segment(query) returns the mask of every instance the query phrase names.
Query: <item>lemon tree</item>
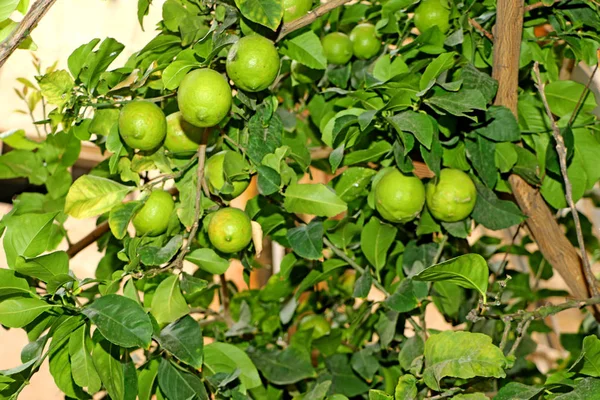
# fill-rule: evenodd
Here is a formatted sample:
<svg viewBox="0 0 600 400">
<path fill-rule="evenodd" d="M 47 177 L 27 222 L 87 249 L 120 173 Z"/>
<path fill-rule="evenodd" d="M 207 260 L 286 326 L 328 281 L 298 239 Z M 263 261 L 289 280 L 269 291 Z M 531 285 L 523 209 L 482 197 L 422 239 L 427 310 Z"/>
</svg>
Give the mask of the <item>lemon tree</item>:
<svg viewBox="0 0 600 400">
<path fill-rule="evenodd" d="M 251 0 L 212 2 L 195 0 L 139 1 L 137 13 L 123 17 L 154 31 L 150 41 L 136 49 L 109 37 L 82 43 L 64 60 L 35 60 L 34 73 L 13 83 L 23 106 L 5 103 L 32 117 L 41 135 L 32 137 L 29 127 L 1 132 L 0 179 L 23 183 L 24 189 L 4 191 L 13 208 L 0 219 L 4 258 L 0 274 L 0 342 L 8 329 L 19 329 L 27 343 L 19 360 L 7 359 L 0 374 L 0 399 L 16 399 L 47 365 L 57 391 L 70 399 L 150 400 L 303 399 L 317 400 L 494 399 L 597 399 L 600 393 L 596 280 L 585 272 L 580 254 L 598 255 L 600 245 L 593 229 L 600 146 L 595 96 L 582 67 L 570 77 L 570 66 L 596 66 L 600 17 L 594 0 L 542 1 L 369 0 L 365 1 Z M 35 50 L 36 32 L 19 42 L 52 2 L 4 1 L 0 9 L 0 65 L 14 46 Z M 536 341 L 551 330 L 548 317 L 573 308 L 585 323 L 560 334 L 560 352 L 549 352 Z M 102 156 L 95 165 L 77 162 L 82 152 L 95 147 Z M 76 218 L 93 227 L 89 233 L 73 232 Z M 144 19 L 149 13 L 163 17 L 153 27 Z M 568 291 L 554 289 L 560 273 Z M 587 202 L 574 213 L 570 206 L 584 197 Z M 85 275 L 74 265 L 84 262 L 92 273 Z M 85 249 L 98 251 L 99 259 L 89 256 Z M 87 24 L 100 23 L 82 14 Z"/>
</svg>

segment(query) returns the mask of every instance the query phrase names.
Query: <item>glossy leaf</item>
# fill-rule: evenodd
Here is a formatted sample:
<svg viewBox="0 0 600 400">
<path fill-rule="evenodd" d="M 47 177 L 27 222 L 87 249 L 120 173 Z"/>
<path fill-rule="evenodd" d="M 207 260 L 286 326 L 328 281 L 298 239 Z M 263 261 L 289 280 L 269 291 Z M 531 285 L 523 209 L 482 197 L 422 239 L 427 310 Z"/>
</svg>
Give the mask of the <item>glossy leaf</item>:
<svg viewBox="0 0 600 400">
<path fill-rule="evenodd" d="M 387 254 L 396 237 L 397 229 L 391 225 L 381 223 L 376 217 L 372 217 L 361 232 L 361 249 L 369 262 L 379 271 L 385 266 L 387 258 Z"/>
<path fill-rule="evenodd" d="M 69 338 L 68 351 L 71 362 L 73 378 L 76 384 L 87 389 L 88 393 L 95 393 L 100 390 L 101 384 L 100 378 L 96 370 L 91 356 L 92 346 L 91 338 L 89 336 L 86 326 L 81 326 L 75 330 Z"/>
<path fill-rule="evenodd" d="M 13 328 L 19 328 L 23 327 L 31 322 L 44 312 L 48 311 L 54 307 L 59 307 L 46 303 L 45 301 L 35 298 L 11 298 L 0 302 L 0 324 Z"/>
<path fill-rule="evenodd" d="M 285 197 L 284 206 L 287 211 L 291 213 L 303 213 L 327 217 L 331 217 L 346 211 L 347 207 L 346 203 L 342 200 L 330 189 L 322 184 L 293 184 L 287 188 L 284 194 Z"/>
<path fill-rule="evenodd" d="M 230 373 L 239 368 L 241 372 L 240 379 L 242 383 L 247 389 L 252 389 L 262 384 L 256 368 L 246 353 L 235 346 L 227 343 L 214 342 L 204 347 L 204 368 L 212 374 L 221 372 Z"/>
<path fill-rule="evenodd" d="M 252 21 L 269 28 L 274 31 L 276 30 L 283 16 L 283 10 L 282 3 L 277 0 L 236 0 L 235 3 L 240 10 L 243 16 Z"/>
<path fill-rule="evenodd" d="M 304 33 L 284 41 L 284 47 L 281 52 L 292 59 L 310 68 L 315 69 L 324 70 L 327 66 L 327 62 L 321 42 L 318 36 L 313 31 L 309 30 Z"/>
<path fill-rule="evenodd" d="M 0 297 L 2 297 L 17 294 L 26 294 L 30 293 L 30 289 L 27 280 L 15 276 L 15 272 L 7 269 L 0 269 Z"/>
<path fill-rule="evenodd" d="M 60 275 L 68 274 L 69 270 L 69 258 L 66 252 L 62 251 L 58 251 L 33 258 L 26 259 L 22 257 L 18 257 L 14 268 L 18 273 L 36 278 L 42 281 L 47 282 Z"/>
<path fill-rule="evenodd" d="M 174 365 L 166 359 L 162 359 L 159 366 L 158 373 L 158 382 L 162 391 L 164 392 L 168 399 L 206 400 L 209 398 L 203 383 L 198 376 L 192 374 L 184 371 Z"/>
<path fill-rule="evenodd" d="M 311 259 L 318 259 L 322 257 L 323 243 L 323 238 L 324 230 L 323 225 L 320 221 L 314 220 L 307 225 L 302 225 L 298 227 L 290 229 L 287 233 L 287 238 L 291 246 L 295 253 L 304 258 Z"/>
<path fill-rule="evenodd" d="M 8 267 L 14 267 L 17 256 L 30 257 L 35 257 L 45 251 L 49 241 L 52 230 L 53 221 L 57 214 L 55 213 L 48 213 L 44 214 L 26 214 L 11 217 L 7 222 L 7 229 L 3 241 Z"/>
<path fill-rule="evenodd" d="M 152 304 L 151 306 L 152 314 L 160 325 L 172 322 L 188 314 L 189 308 L 180 290 L 179 280 L 177 275 L 171 275 L 162 281 L 157 288 L 152 299 Z"/>
<path fill-rule="evenodd" d="M 71 187 L 67 195 L 65 207 L 65 212 L 76 218 L 84 218 L 93 217 L 111 210 L 115 206 L 119 204 L 132 189 L 132 188 L 108 179 L 92 175 L 84 175 L 75 181 Z"/>
<path fill-rule="evenodd" d="M 221 257 L 213 250 L 209 248 L 200 248 L 193 251 L 187 255 L 185 259 L 193 263 L 199 267 L 203 270 L 212 274 L 216 274 L 218 275 L 224 273 L 228 269 L 230 264 L 229 261 Z"/>
<path fill-rule="evenodd" d="M 197 369 L 202 368 L 203 356 L 203 344 L 202 331 L 197 321 L 187 314 L 186 316 L 168 325 L 160 331 L 160 333 L 156 338 L 160 346 L 172 354 L 181 361 Z"/>
<path fill-rule="evenodd" d="M 105 340 L 100 340 L 94 347 L 92 357 L 94 365 L 104 387 L 112 399 L 117 400 L 125 400 L 125 380 L 123 368 L 120 358 L 119 347 L 116 345 Z"/>
</svg>

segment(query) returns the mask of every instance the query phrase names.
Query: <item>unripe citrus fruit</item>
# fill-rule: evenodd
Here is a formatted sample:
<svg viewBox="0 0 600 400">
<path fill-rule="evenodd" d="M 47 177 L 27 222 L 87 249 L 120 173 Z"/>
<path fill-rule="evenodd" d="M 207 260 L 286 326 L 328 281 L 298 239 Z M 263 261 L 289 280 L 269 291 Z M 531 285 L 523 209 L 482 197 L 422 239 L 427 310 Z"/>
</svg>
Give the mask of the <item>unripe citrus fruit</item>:
<svg viewBox="0 0 600 400">
<path fill-rule="evenodd" d="M 414 23 L 418 30 L 422 33 L 434 26 L 438 27 L 442 33 L 447 32 L 450 27 L 450 11 L 446 0 L 423 0 L 416 9 L 414 15 Z"/>
<path fill-rule="evenodd" d="M 118 122 L 120 135 L 127 145 L 135 149 L 146 150 L 153 150 L 161 145 L 165 137 L 167 128 L 167 124 L 165 116 L 162 110 L 154 103 L 147 101 L 132 101 L 126 105 L 121 109 Z"/>
<path fill-rule="evenodd" d="M 292 21 L 306 15 L 308 11 L 312 8 L 313 0 L 283 0 L 283 6 L 284 10 L 283 21 L 285 23 Z"/>
<path fill-rule="evenodd" d="M 220 251 L 224 253 L 234 253 L 240 251 L 248 246 L 252 237 L 252 232 L 251 221 L 245 212 L 238 208 L 222 208 L 213 214 L 208 225 L 208 236 L 212 245 Z"/>
<path fill-rule="evenodd" d="M 370 59 L 378 53 L 381 47 L 381 41 L 376 37 L 375 30 L 375 26 L 367 23 L 362 23 L 353 28 L 350 34 L 350 39 L 352 43 L 352 48 L 354 56 L 361 59 Z"/>
<path fill-rule="evenodd" d="M 272 41 L 259 35 L 253 35 L 240 38 L 230 49 L 227 57 L 226 66 L 227 73 L 229 77 L 235 84 L 240 89 L 251 92 L 257 92 L 265 89 L 274 82 L 279 70 L 279 55 Z"/>
<path fill-rule="evenodd" d="M 386 173 L 376 185 L 374 197 L 376 208 L 380 215 L 385 219 L 391 222 L 397 222 L 404 223 L 413 219 L 418 216 L 424 205 L 425 201 L 425 189 L 421 181 L 416 177 L 402 174 L 399 170 L 393 169 Z"/>
<path fill-rule="evenodd" d="M 177 98 L 180 111 L 186 121 L 198 127 L 210 127 L 218 124 L 228 115 L 232 102 L 232 98 L 231 89 L 226 79 L 219 73 L 210 69 L 204 68 L 189 72 L 184 78 L 179 86 Z"/>
<path fill-rule="evenodd" d="M 303 318 L 298 326 L 298 330 L 300 331 L 313 329 L 312 336 L 313 339 L 317 339 L 329 334 L 331 329 L 328 321 L 321 315 L 312 314 Z"/>
<path fill-rule="evenodd" d="M 206 163 L 205 168 L 205 175 L 210 189 L 213 194 L 220 195 L 229 200 L 237 197 L 245 191 L 249 184 L 249 179 L 236 181 L 231 182 L 233 186 L 233 192 L 225 194 L 221 193 L 222 190 L 225 184 L 224 165 L 226 158 L 231 162 L 238 164 L 244 162 L 243 157 L 239 154 L 233 151 L 227 151 L 227 150 L 218 153 L 210 157 Z"/>
<path fill-rule="evenodd" d="M 346 34 L 339 32 L 334 32 L 323 37 L 322 42 L 323 49 L 328 62 L 331 64 L 342 65 L 348 63 L 352 56 L 352 43 L 350 39 Z"/>
<path fill-rule="evenodd" d="M 448 169 L 441 170 L 437 184 L 430 182 L 427 186 L 426 192 L 427 202 L 427 206 L 432 216 L 441 221 L 448 222 L 455 222 L 463 220 L 470 215 L 474 208 L 477 197 L 477 192 L 474 184 L 469 175 L 459 169 Z"/>
<path fill-rule="evenodd" d="M 294 60 L 293 60 L 291 64 L 291 74 L 296 81 L 302 83 L 312 83 L 320 80 L 324 73 L 324 71 L 310 68 Z"/>
<path fill-rule="evenodd" d="M 196 127 L 185 120 L 180 111 L 167 116 L 167 132 L 164 144 L 168 150 L 174 153 L 196 151 L 199 146 L 203 132 L 205 128 Z"/>
<path fill-rule="evenodd" d="M 133 224 L 138 235 L 156 236 L 164 233 L 167 229 L 169 222 L 170 216 L 174 208 L 174 202 L 170 193 L 162 190 L 155 190 L 150 195 L 142 207 L 137 213 L 133 219 Z"/>
</svg>

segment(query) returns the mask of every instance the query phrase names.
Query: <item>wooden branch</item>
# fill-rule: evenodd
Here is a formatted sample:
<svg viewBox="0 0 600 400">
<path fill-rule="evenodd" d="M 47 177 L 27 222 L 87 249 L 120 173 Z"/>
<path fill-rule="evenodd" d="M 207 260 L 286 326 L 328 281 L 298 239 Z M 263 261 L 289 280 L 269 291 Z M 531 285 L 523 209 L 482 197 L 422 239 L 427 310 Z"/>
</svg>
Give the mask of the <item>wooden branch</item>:
<svg viewBox="0 0 600 400">
<path fill-rule="evenodd" d="M 345 4 L 351 0 L 331 0 L 326 3 L 310 11 L 304 16 L 300 18 L 287 23 L 283 25 L 278 36 L 276 40 L 277 42 L 290 33 L 301 28 L 310 24 L 315 21 L 318 17 L 322 16 L 336 8 Z"/>
<path fill-rule="evenodd" d="M 494 36 L 479 24 L 475 19 L 471 18 L 469 18 L 469 23 L 477 30 L 481 33 L 492 42 L 494 41 Z"/>
<path fill-rule="evenodd" d="M 576 251 L 565 236 L 542 197 L 536 189 L 530 186 L 518 175 L 514 174 L 508 178 L 513 194 L 521 210 L 527 217 L 526 225 L 544 257 L 556 270 L 562 276 L 573 295 L 578 298 L 587 298 L 589 294 L 582 268 L 581 260 Z M 508 107 L 517 117 L 519 61 L 523 22 L 523 0 L 498 0 L 497 21 L 494 32 L 495 44 L 493 66 L 493 76 L 499 83 L 495 104 Z"/>
<path fill-rule="evenodd" d="M 67 255 L 71 258 L 87 247 L 93 243 L 106 233 L 109 231 L 109 225 L 107 220 L 96 227 L 96 228 L 83 238 L 69 247 L 67 251 Z"/>
<path fill-rule="evenodd" d="M 556 3 L 563 0 L 554 0 L 554 2 L 553 4 L 549 5 L 546 5 L 541 1 L 538 2 L 524 7 L 524 13 L 526 13 L 538 8 L 545 7 L 552 7 L 555 2 Z"/>
<path fill-rule="evenodd" d="M 32 6 L 28 14 L 24 18 L 15 30 L 0 46 L 0 69 L 9 57 L 29 35 L 41 19 L 56 1 L 57 0 L 37 0 Z"/>
<path fill-rule="evenodd" d="M 572 185 L 568 176 L 567 165 L 567 151 L 563 137 L 550 109 L 545 93 L 545 84 L 543 83 L 539 69 L 539 64 L 536 60 L 533 69 L 536 80 L 536 85 L 548 116 L 551 122 L 553 136 L 556 143 L 556 149 L 559 159 L 560 169 L 565 185 L 566 199 L 570 207 L 575 226 L 577 239 L 580 250 L 581 258 L 583 262 L 585 276 L 592 295 L 596 297 L 600 295 L 597 285 L 596 279 L 593 274 L 586 250 L 578 212 L 573 199 L 572 190 Z"/>
</svg>

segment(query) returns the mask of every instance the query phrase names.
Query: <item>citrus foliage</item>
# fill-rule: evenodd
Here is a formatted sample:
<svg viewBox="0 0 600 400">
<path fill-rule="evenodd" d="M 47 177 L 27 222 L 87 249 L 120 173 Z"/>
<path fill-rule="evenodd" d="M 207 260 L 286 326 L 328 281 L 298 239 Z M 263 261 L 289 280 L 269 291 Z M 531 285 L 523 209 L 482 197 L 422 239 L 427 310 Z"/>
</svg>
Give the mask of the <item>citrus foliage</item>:
<svg viewBox="0 0 600 400">
<path fill-rule="evenodd" d="M 237 399 L 323 398 L 418 399 L 435 396 L 477 400 L 494 391 L 498 398 L 597 398 L 600 392 L 598 344 L 596 323 L 589 320 L 578 334 L 562 335 L 570 369 L 554 370 L 548 378 L 524 358 L 536 348 L 528 333 L 551 330 L 540 320 L 506 328 L 501 316 L 564 292 L 531 288 L 529 273 L 506 270 L 501 254 L 514 253 L 525 257 L 536 280 L 552 278 L 552 270 L 526 237 L 508 248 L 492 237 L 466 241 L 476 224 L 495 231 L 521 224 L 525 218 L 509 195 L 508 174 L 517 174 L 539 189 L 551 208 L 567 206 L 548 118 L 530 75 L 533 62 L 540 62 L 548 100 L 569 149 L 569 173 L 576 201 L 600 179 L 600 144 L 594 115 L 595 98 L 576 82 L 558 80 L 564 59 L 595 64 L 600 16 L 593 1 L 564 1 L 526 13 L 521 55 L 518 119 L 506 108 L 492 105 L 498 85 L 490 76 L 493 44 L 469 23 L 471 17 L 490 32 L 495 20 L 494 2 L 392 0 L 355 3 L 338 8 L 276 41 L 282 20 L 291 21 L 303 5 L 275 0 L 237 0 L 234 4 L 183 0 L 166 0 L 157 36 L 120 66 L 111 66 L 125 46 L 111 38 L 94 40 L 76 49 L 68 59 L 68 70 L 40 72 L 36 84 L 26 80 L 20 96 L 50 105 L 42 124 L 51 132 L 43 142 L 32 142 L 19 130 L 1 136 L 14 149 L 0 157 L 0 178 L 26 178 L 46 193 L 21 193 L 0 223 L 9 270 L 0 270 L 0 325 L 26 330 L 30 343 L 22 350 L 23 365 L 0 372 L 0 398 L 15 398 L 46 358 L 57 386 L 70 398 L 85 399 L 101 391 L 113 399 Z M 68 235 L 64 222 L 69 218 L 95 217 L 110 228 L 96 242 L 103 255 L 94 279 L 78 279 L 69 269 L 70 253 L 57 248 Z M 228 270 L 230 257 L 240 259 L 246 279 L 258 267 L 262 235 L 288 249 L 279 269 L 261 289 L 218 288 L 214 278 Z M 107 154 L 107 159 L 73 182 L 69 169 L 79 157 L 82 141 L 91 141 Z M 431 302 L 457 331 L 427 331 L 420 321 Z M 242 212 L 228 206 L 246 187 L 255 176 L 258 192 Z M 301 181 L 312 167 L 337 175 L 327 184 Z M 414 175 L 415 162 L 424 163 L 432 173 L 425 196 L 424 181 Z M 590 251 L 599 250 L 589 223 L 584 225 Z M 142 23 L 151 1 L 139 0 L 138 18 Z M 535 27 L 547 22 L 550 34 L 536 38 Z M 226 305 L 220 311 L 209 308 L 217 294 Z M 193 274 L 181 271 L 184 259 L 197 266 Z M 569 237 L 574 241 L 571 219 L 561 218 Z M 134 202 L 123 200 L 137 189 L 144 195 Z M 175 182 L 170 192 L 162 191 L 167 182 Z M 132 221 L 136 234 L 127 230 Z"/>
</svg>

